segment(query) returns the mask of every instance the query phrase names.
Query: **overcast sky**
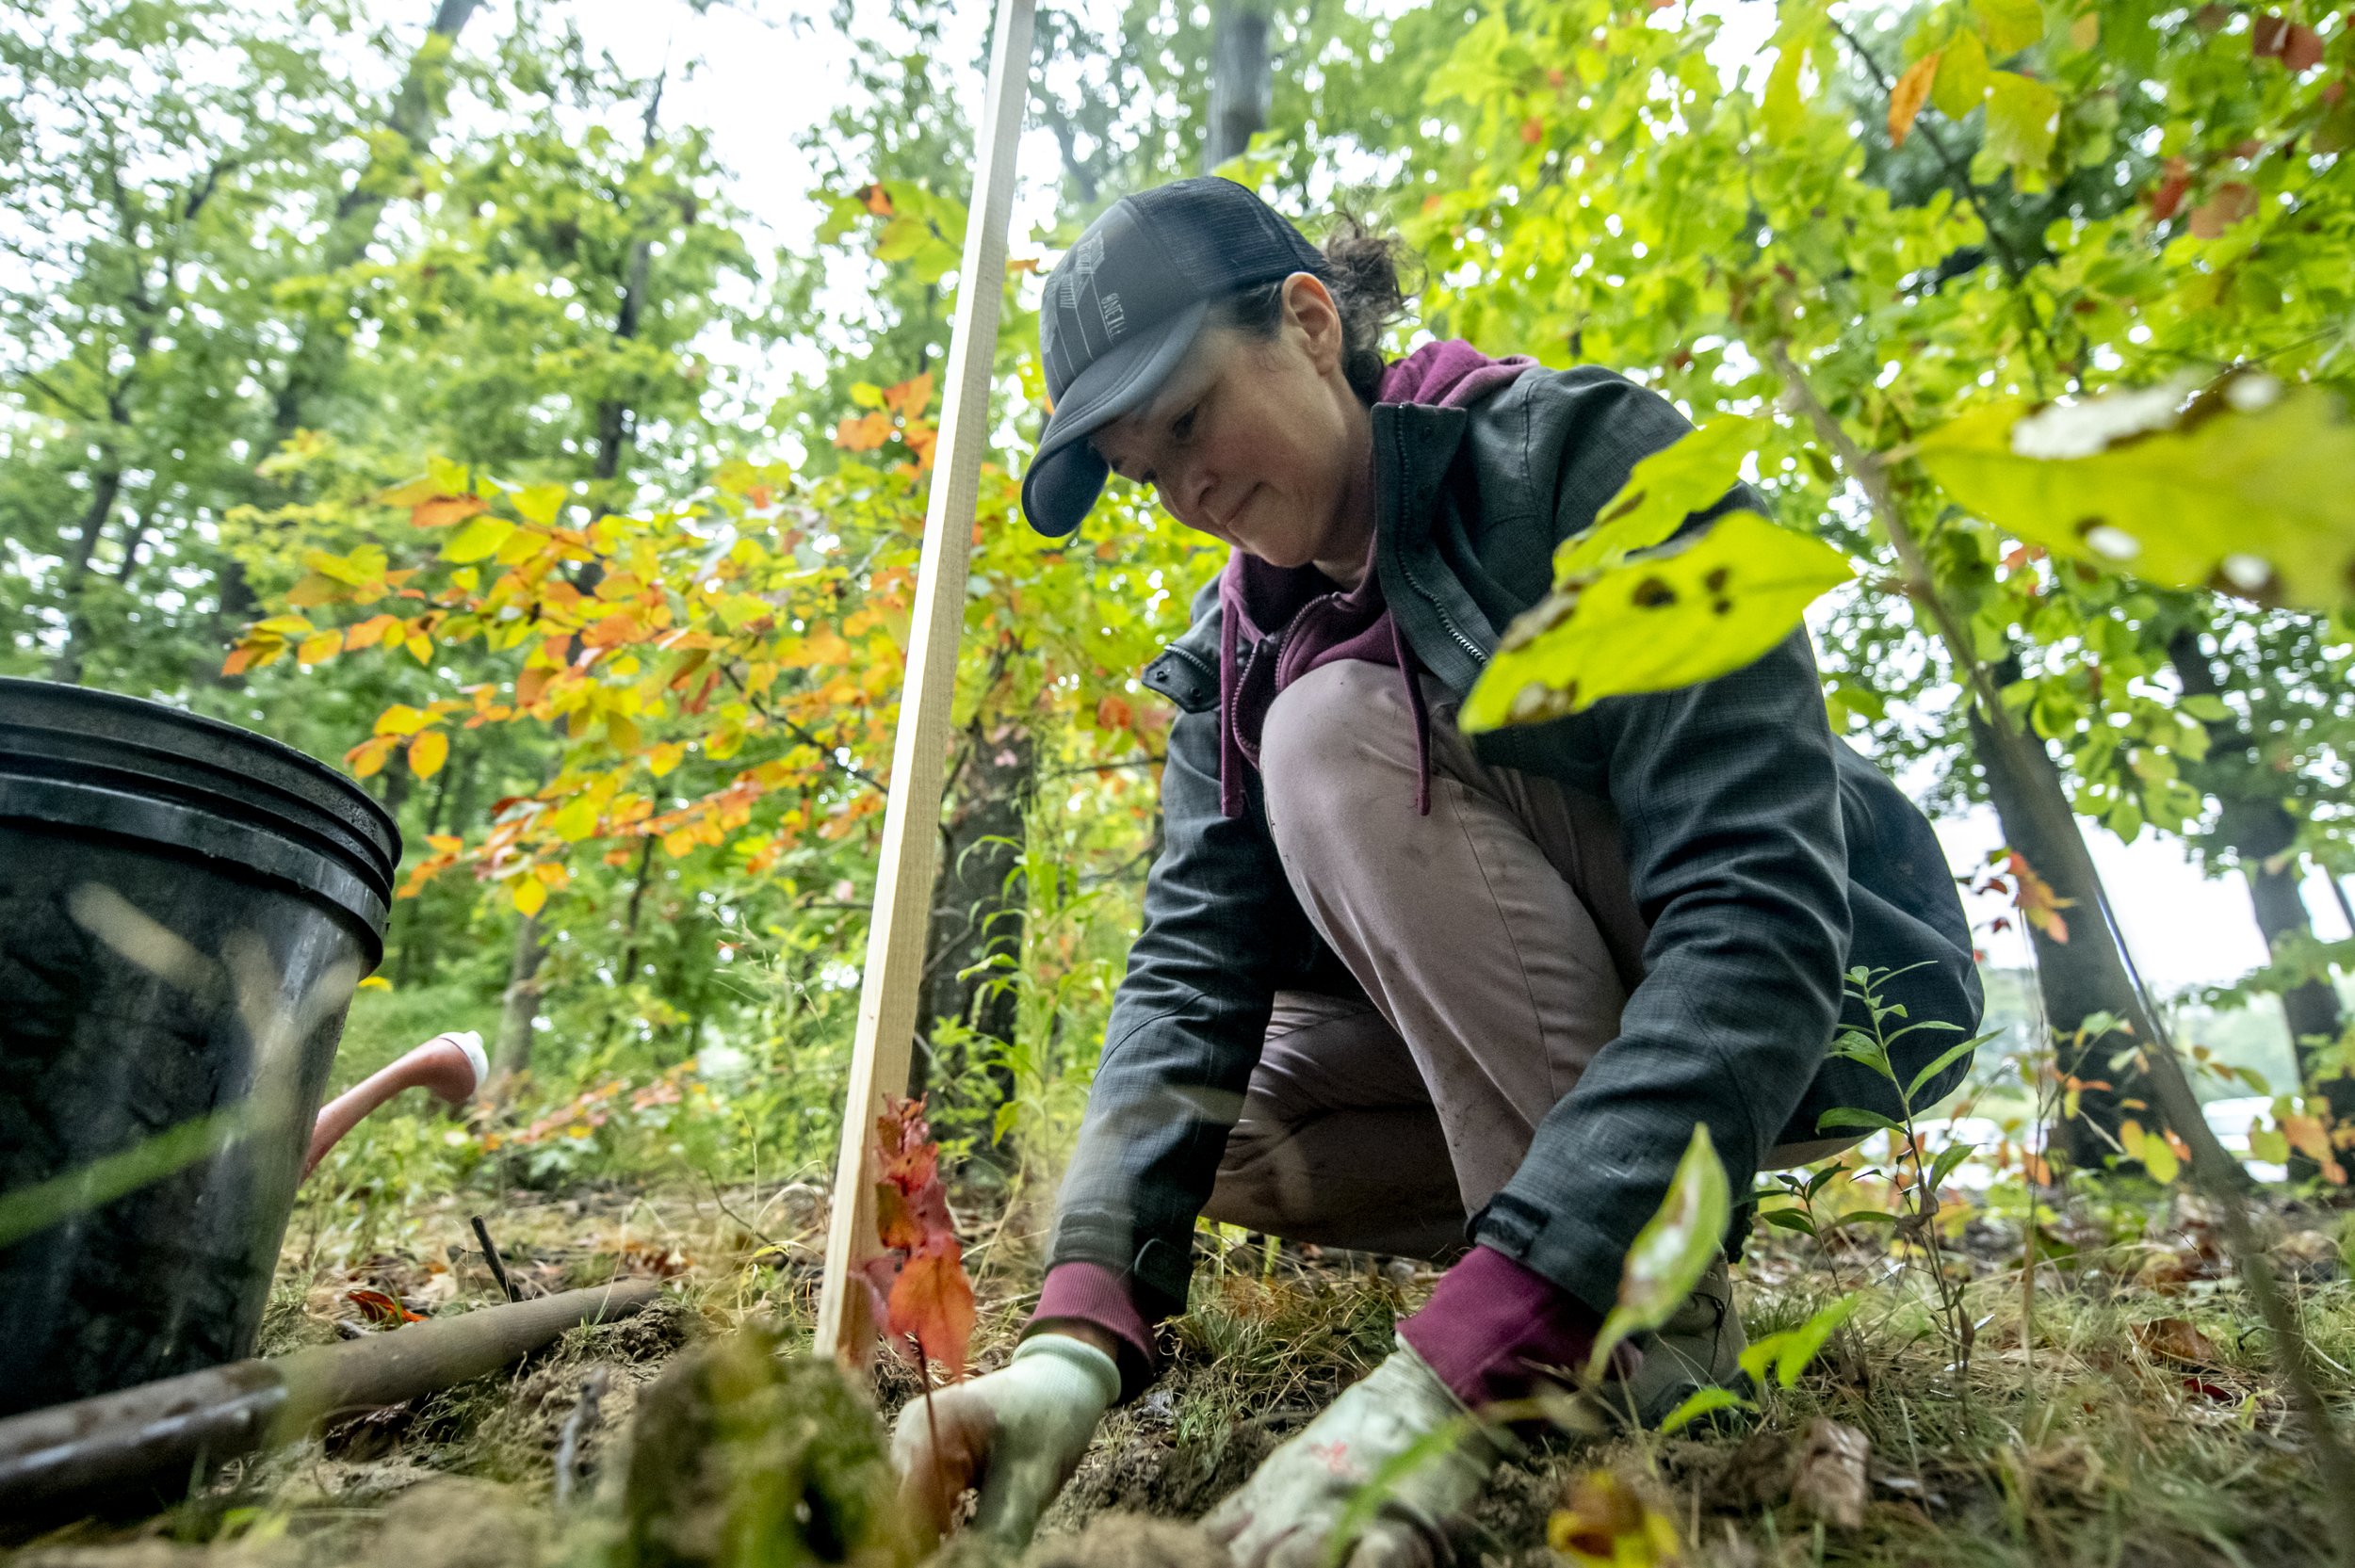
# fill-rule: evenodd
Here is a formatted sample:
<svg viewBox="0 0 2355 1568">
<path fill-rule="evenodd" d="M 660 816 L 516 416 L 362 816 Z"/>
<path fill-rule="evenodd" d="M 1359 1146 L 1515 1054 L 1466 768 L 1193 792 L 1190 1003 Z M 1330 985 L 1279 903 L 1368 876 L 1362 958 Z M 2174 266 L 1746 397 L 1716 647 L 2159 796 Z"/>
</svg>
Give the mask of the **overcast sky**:
<svg viewBox="0 0 2355 1568">
<path fill-rule="evenodd" d="M 733 172 L 735 201 L 767 229 L 773 243 L 791 249 L 808 244 L 820 212 L 811 193 L 815 173 L 792 146 L 802 132 L 820 122 L 843 93 L 850 54 L 822 5 L 768 6 L 769 23 L 721 6 L 699 17 L 684 0 L 571 0 L 585 37 L 635 74 L 651 74 L 668 57 L 685 75 L 665 108 L 710 127 L 719 159 Z M 2163 992 L 2234 979 L 2265 960 L 2247 894 L 2236 880 L 2203 880 L 2172 841 L 2148 831 L 2131 847 L 2095 827 L 2088 836 L 2145 975 Z M 1017 203 L 1012 251 L 1031 254 L 1029 227 L 1046 218 L 1057 163 L 1052 138 L 1037 129 L 1027 134 L 1018 169 L 1030 194 Z M 939 69 L 955 76 L 977 120 L 983 83 L 977 64 L 990 6 L 979 0 L 962 9 L 939 57 Z M 2002 840 L 1991 812 L 1985 809 L 1939 824 L 1940 834 L 1957 875 L 1973 871 Z M 1763 44 L 1770 8 L 1738 6 L 1715 53 L 1729 75 L 1743 71 Z M 2307 901 L 2320 935 L 2329 940 L 2350 934 L 2319 872 L 2307 885 Z M 2007 933 L 1985 939 L 1991 959 L 2020 962 L 2019 938 Z M 1996 900 L 1976 900 L 1972 915 L 1982 922 L 2002 912 Z M 870 26 L 869 7 L 855 26 Z"/>
</svg>

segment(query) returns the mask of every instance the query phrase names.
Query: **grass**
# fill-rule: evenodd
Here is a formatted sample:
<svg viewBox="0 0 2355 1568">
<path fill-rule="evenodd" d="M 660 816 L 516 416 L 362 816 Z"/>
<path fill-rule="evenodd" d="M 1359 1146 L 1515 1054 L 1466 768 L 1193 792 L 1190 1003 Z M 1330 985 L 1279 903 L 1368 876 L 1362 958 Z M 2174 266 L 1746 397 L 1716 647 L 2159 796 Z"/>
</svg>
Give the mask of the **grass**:
<svg viewBox="0 0 2355 1568">
<path fill-rule="evenodd" d="M 1850 1328 L 1746 1427 L 1595 1442 L 1555 1438 L 1501 1475 L 1466 1527 L 1466 1560 L 1510 1568 L 1564 1561 L 1545 1547 L 1546 1523 L 1582 1475 L 1607 1467 L 1675 1525 L 1687 1568 L 1850 1564 L 1910 1568 L 2309 1564 L 2322 1560 L 2316 1483 L 2266 1365 L 2268 1348 L 2194 1200 L 2152 1189 L 2087 1190 L 2044 1219 L 2045 1260 L 2023 1293 L 2019 1217 L 2005 1205 L 1948 1212 L 1941 1220 L 1976 1331 L 1966 1364 L 1936 1325 L 1921 1261 L 1891 1251 L 1880 1228 L 1828 1247 L 1761 1226 L 1736 1276 L 1752 1337 L 1793 1325 L 1845 1289 L 1861 1296 Z M 577 1333 L 512 1369 L 393 1411 L 342 1420 L 301 1447 L 234 1467 L 200 1496 L 137 1527 L 83 1526 L 14 1554 L 25 1568 L 160 1568 L 166 1547 L 173 1563 L 336 1568 L 355 1560 L 412 1568 L 606 1560 L 624 1446 L 640 1398 L 686 1345 L 764 1321 L 788 1349 L 808 1343 L 824 1214 L 819 1194 L 792 1185 L 713 1188 L 682 1183 L 314 1204 L 292 1225 L 265 1331 L 266 1350 L 335 1338 L 360 1287 L 441 1312 L 494 1299 L 467 1221 L 482 1211 L 512 1271 L 551 1289 L 631 1273 L 668 1279 L 663 1307 L 644 1319 Z M 1195 1517 L 1389 1349 L 1392 1321 L 1416 1305 L 1435 1275 L 1351 1258 L 1219 1245 L 1210 1237 L 1190 1313 L 1172 1327 L 1167 1374 L 1145 1397 L 1114 1414 L 1047 1523 L 1033 1563 L 1205 1561 L 1191 1535 L 1103 1520 Z M 2276 1201 L 2267 1219 L 2277 1259 L 2295 1284 L 2332 1399 L 2343 1416 L 2355 1412 L 2355 1306 L 2330 1211 Z M 1020 1225 L 961 1215 L 966 1235 L 983 1235 L 978 1365 L 1001 1365 L 1028 1311 L 1039 1242 Z M 1826 1418 L 1857 1429 L 1869 1444 L 1864 1508 L 1853 1526 L 1816 1518 L 1795 1472 L 1811 1425 Z M 613 1387 L 584 1443 L 591 1498 L 559 1519 L 552 1507 L 555 1450 L 592 1367 L 602 1364 Z M 885 1366 L 878 1381 L 885 1413 L 915 1390 L 909 1371 Z"/>
</svg>

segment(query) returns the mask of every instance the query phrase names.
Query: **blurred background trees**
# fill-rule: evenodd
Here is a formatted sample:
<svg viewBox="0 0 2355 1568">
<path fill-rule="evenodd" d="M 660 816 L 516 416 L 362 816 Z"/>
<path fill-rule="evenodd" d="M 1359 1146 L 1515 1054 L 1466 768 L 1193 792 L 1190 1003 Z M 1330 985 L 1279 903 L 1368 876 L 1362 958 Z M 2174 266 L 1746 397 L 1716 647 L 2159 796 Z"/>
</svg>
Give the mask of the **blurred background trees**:
<svg viewBox="0 0 2355 1568">
<path fill-rule="evenodd" d="M 492 1162 L 524 1178 L 587 1161 L 777 1172 L 826 1155 L 851 1018 L 969 171 L 970 35 L 937 0 L 776 22 L 776 47 L 828 27 L 856 40 L 831 107 L 792 120 L 824 220 L 781 250 L 744 207 L 699 106 L 692 57 L 609 58 L 555 0 L 403 0 L 405 9 L 175 0 L 6 0 L 0 24 L 0 669 L 155 696 L 249 724 L 361 771 L 402 822 L 412 866 L 383 975 L 355 1021 L 347 1071 L 434 1028 L 474 1026 L 499 1039 L 508 1110 L 451 1140 L 397 1122 L 338 1154 L 356 1182 Z M 1130 0 L 1042 13 L 1026 192 L 1000 350 L 1003 457 L 985 474 L 918 1072 L 944 1133 L 1011 1175 L 1010 1134 L 1050 1157 L 1091 1067 L 1152 853 L 1163 706 L 1133 681 L 1220 559 L 1124 486 L 1076 539 L 1047 544 L 1020 526 L 1012 489 L 1043 392 L 1029 306 L 1053 251 L 1126 190 L 1218 167 L 1311 221 L 1347 206 L 1401 226 L 1429 263 L 1419 331 L 1634 375 L 1693 413 L 1774 413 L 1759 478 L 1779 513 L 1892 574 L 1894 562 L 1810 404 L 1890 471 L 1982 666 L 2039 742 L 2023 770 L 1988 748 L 1953 650 L 1871 574 L 1815 621 L 1834 720 L 1944 813 L 1991 800 L 2017 864 L 1991 866 L 2034 947 L 2016 1043 L 2057 1041 L 2088 1117 L 2066 1142 L 2090 1163 L 2133 1105 L 2134 991 L 2048 842 L 2056 824 L 2182 841 L 2213 875 L 2242 878 L 2273 963 L 2196 1002 L 2215 1019 L 2282 1008 L 2307 1084 L 2347 1113 L 2346 940 L 2349 837 L 2350 632 L 2344 620 L 2087 575 L 2000 536 L 1904 465 L 1906 444 L 1983 397 L 2091 393 L 2249 364 L 2348 391 L 2355 331 L 2349 25 L 2319 6 L 2210 7 L 2182 26 L 2137 4 L 1738 7 Z"/>
</svg>

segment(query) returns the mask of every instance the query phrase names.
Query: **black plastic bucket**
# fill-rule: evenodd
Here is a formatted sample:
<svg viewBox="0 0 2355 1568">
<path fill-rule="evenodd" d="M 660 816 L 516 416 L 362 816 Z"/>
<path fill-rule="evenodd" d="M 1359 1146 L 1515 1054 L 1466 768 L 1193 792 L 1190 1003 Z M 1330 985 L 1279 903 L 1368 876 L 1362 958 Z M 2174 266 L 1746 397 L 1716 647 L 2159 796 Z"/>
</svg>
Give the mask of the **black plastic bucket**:
<svg viewBox="0 0 2355 1568">
<path fill-rule="evenodd" d="M 0 1415 L 217 1365 L 250 1353 L 353 984 L 377 964 L 399 849 L 396 825 L 356 784 L 297 751 L 238 728 L 134 699 L 40 682 L 0 678 L 0 1215 L 41 1227 L 0 1248 Z M 170 1172 L 106 1199 L 163 1165 Z"/>
</svg>

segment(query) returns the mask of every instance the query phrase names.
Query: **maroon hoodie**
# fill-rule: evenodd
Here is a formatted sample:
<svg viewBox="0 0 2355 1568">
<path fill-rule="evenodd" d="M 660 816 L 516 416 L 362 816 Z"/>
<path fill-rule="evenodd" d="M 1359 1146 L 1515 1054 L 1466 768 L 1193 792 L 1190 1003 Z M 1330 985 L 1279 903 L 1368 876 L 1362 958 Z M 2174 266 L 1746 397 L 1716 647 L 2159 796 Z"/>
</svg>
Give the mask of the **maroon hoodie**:
<svg viewBox="0 0 2355 1568">
<path fill-rule="evenodd" d="M 1243 815 L 1245 770 L 1258 768 L 1262 724 L 1275 696 L 1299 676 L 1338 659 L 1356 659 L 1400 669 L 1416 727 L 1419 763 L 1418 811 L 1427 815 L 1429 799 L 1428 719 L 1411 653 L 1383 598 L 1372 551 L 1358 587 L 1341 590 L 1314 567 L 1278 568 L 1237 549 L 1219 578 L 1222 624 L 1220 670 L 1222 811 L 1230 818 Z M 1388 367 L 1379 389 L 1379 402 L 1463 407 L 1497 392 L 1536 364 L 1525 355 L 1493 360 L 1461 340 L 1430 343 Z M 1273 661 L 1259 655 L 1271 632 L 1281 632 L 1280 652 Z"/>
</svg>

